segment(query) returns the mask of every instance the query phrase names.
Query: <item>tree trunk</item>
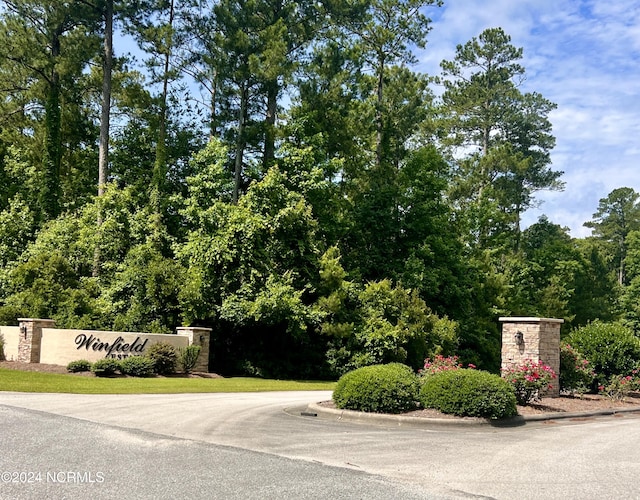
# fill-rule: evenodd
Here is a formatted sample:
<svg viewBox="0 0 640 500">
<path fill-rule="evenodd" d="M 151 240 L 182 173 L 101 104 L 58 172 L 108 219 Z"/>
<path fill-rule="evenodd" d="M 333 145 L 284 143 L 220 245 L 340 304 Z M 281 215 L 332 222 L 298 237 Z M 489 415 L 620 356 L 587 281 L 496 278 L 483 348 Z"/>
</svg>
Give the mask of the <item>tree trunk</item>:
<svg viewBox="0 0 640 500">
<path fill-rule="evenodd" d="M 46 132 L 43 164 L 44 170 L 44 184 L 41 192 L 40 199 L 46 218 L 52 219 L 58 216 L 60 212 L 61 193 L 60 180 L 61 154 L 61 120 L 60 97 L 60 76 L 55 66 L 57 59 L 60 55 L 60 38 L 62 31 L 62 26 L 54 32 L 51 42 L 52 69 L 49 81 L 49 86 L 45 104 L 45 124 Z"/>
<path fill-rule="evenodd" d="M 98 194 L 99 198 L 103 196 L 108 174 L 111 97 L 112 79 L 113 57 L 113 0 L 106 0 L 104 15 L 105 21 L 105 37 L 104 41 L 102 95 L 102 103 L 100 128 L 99 151 Z M 98 240 L 95 248 L 92 274 L 95 278 L 99 275 L 101 258 L 100 254 L 101 234 L 101 228 L 103 220 L 102 205 L 99 201 L 98 206 L 97 228 Z"/>
<path fill-rule="evenodd" d="M 211 140 L 217 136 L 217 118 L 216 109 L 217 87 L 217 69 L 214 68 L 212 78 L 211 84 L 210 109 L 210 129 L 209 140 Z"/>
<path fill-rule="evenodd" d="M 171 0 L 169 7 L 168 37 L 165 41 L 164 51 L 163 80 L 158 127 L 156 150 L 150 198 L 153 213 L 151 222 L 152 240 L 156 245 L 160 245 L 162 238 L 163 201 L 164 184 L 166 176 L 166 167 L 167 163 L 166 144 L 169 74 L 172 43 L 172 33 L 174 17 L 174 1 Z"/>
<path fill-rule="evenodd" d="M 376 119 L 376 165 L 379 169 L 382 163 L 383 147 L 382 149 L 383 135 L 383 97 L 384 75 L 385 61 L 382 55 L 379 60 L 377 90 Z"/>
<path fill-rule="evenodd" d="M 248 93 L 246 82 L 242 82 L 240 90 L 240 108 L 238 118 L 238 129 L 236 143 L 236 156 L 235 161 L 234 184 L 233 195 L 232 200 L 233 204 L 237 204 L 239 198 L 239 194 L 242 174 L 243 160 L 243 156 L 245 145 L 244 130 L 246 121 Z"/>
<path fill-rule="evenodd" d="M 275 157 L 275 127 L 277 110 L 278 82 L 274 81 L 269 83 L 267 94 L 267 105 L 265 123 L 265 134 L 263 160 L 263 167 L 265 171 L 272 165 Z"/>
<path fill-rule="evenodd" d="M 112 83 L 113 53 L 113 0 L 107 0 L 105 4 L 105 12 L 104 10 L 105 22 L 104 57 L 103 62 L 102 97 L 99 149 L 98 197 L 103 195 L 108 175 L 109 138 L 110 126 L 111 93 Z"/>
</svg>

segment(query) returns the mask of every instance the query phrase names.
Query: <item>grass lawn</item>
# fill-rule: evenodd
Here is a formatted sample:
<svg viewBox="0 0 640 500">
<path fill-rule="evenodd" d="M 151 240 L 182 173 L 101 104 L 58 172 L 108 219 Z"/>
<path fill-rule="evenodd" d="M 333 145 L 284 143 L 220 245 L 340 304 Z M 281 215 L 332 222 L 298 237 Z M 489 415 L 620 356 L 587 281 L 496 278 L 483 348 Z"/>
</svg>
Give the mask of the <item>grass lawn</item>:
<svg viewBox="0 0 640 500">
<path fill-rule="evenodd" d="M 56 393 L 111 394 L 195 393 L 222 392 L 304 391 L 313 390 L 333 390 L 335 382 L 274 380 L 238 377 L 226 378 L 182 378 L 178 377 L 128 378 L 104 378 L 14 370 L 0 369 L 0 391 Z"/>
</svg>

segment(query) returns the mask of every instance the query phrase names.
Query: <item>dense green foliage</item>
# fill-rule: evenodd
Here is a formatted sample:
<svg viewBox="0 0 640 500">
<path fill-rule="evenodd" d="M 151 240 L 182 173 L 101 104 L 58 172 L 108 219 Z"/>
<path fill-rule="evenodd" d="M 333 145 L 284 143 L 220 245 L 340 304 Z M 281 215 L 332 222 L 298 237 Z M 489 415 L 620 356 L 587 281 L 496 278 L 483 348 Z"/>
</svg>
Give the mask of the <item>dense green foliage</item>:
<svg viewBox="0 0 640 500">
<path fill-rule="evenodd" d="M 96 376 L 101 377 L 109 377 L 115 375 L 119 371 L 120 367 L 118 359 L 108 358 L 98 360 L 91 365 L 91 370 Z"/>
<path fill-rule="evenodd" d="M 581 394 L 591 390 L 595 375 L 590 363 L 583 355 L 566 342 L 561 342 L 560 349 L 560 391 L 565 392 L 576 393 Z"/>
<path fill-rule="evenodd" d="M 119 361 L 119 369 L 122 374 L 137 377 L 151 377 L 155 372 L 156 362 L 151 358 L 144 356 L 129 356 Z"/>
<path fill-rule="evenodd" d="M 184 348 L 178 349 L 178 361 L 183 373 L 190 373 L 196 365 L 201 350 L 201 346 L 195 345 L 191 345 Z"/>
<path fill-rule="evenodd" d="M 590 366 L 595 372 L 595 385 L 606 385 L 614 375 L 627 375 L 637 366 L 640 359 L 640 338 L 634 334 L 632 330 L 619 323 L 605 323 L 597 321 L 576 329 L 564 340 L 578 351 L 589 361 Z"/>
<path fill-rule="evenodd" d="M 76 360 L 68 363 L 67 368 L 68 371 L 73 373 L 80 372 L 86 372 L 91 370 L 92 364 L 87 360 Z"/>
<path fill-rule="evenodd" d="M 336 385 L 333 395 L 333 400 L 338 408 L 367 412 L 386 413 L 402 413 L 416 408 L 419 386 L 417 377 L 411 368 L 399 363 L 390 363 L 391 364 L 365 366 L 342 375 Z"/>
<path fill-rule="evenodd" d="M 517 415 L 516 400 L 513 388 L 508 382 L 499 376 L 482 371 L 470 369 L 458 369 L 441 371 L 427 376 L 422 379 L 420 394 L 420 402 L 426 408 L 433 408 L 445 413 L 459 416 L 478 417 L 494 419 L 510 417 Z"/>
<path fill-rule="evenodd" d="M 640 327 L 640 215 L 635 190 L 621 187 L 602 199 L 590 222 L 594 237 L 579 240 L 544 217 L 530 227 L 521 229 L 522 213 L 536 204 L 538 191 L 562 189 L 561 173 L 551 169 L 553 103 L 537 93 L 521 91 L 523 54 L 501 28 L 490 28 L 458 47 L 439 75 L 419 74 L 411 66 L 434 33 L 427 15 L 441 4 L 433 0 L 369 0 L 361 2 L 253 2 L 240 4 L 225 0 L 150 2 L 0 0 L 0 323 L 15 324 L 18 317 L 46 317 L 65 327 L 168 333 L 184 323 L 212 327 L 211 359 L 219 373 L 285 377 L 330 378 L 365 365 L 400 362 L 419 369 L 425 357 L 458 354 L 462 362 L 498 373 L 500 343 L 497 317 L 509 315 L 553 316 L 565 319 L 564 332 L 596 320 L 623 321 L 637 331 Z M 116 32 L 112 59 L 107 53 L 109 6 L 113 8 L 116 29 L 131 36 L 139 47 L 141 64 L 122 54 L 128 49 Z"/>
<path fill-rule="evenodd" d="M 177 349 L 172 345 L 167 343 L 159 342 L 151 345 L 145 352 L 145 357 L 151 360 L 153 364 L 153 371 L 160 375 L 170 375 L 175 373 L 176 371 L 178 360 L 178 354 Z"/>
</svg>

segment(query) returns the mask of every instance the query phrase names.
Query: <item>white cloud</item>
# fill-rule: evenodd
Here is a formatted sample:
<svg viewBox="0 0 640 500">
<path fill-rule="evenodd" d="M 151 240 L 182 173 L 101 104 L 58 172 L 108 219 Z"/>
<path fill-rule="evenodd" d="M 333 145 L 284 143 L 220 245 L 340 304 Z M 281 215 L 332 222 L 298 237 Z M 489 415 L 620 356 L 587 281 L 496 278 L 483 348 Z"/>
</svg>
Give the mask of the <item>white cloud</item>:
<svg viewBox="0 0 640 500">
<path fill-rule="evenodd" d="M 557 104 L 559 108 L 550 114 L 558 144 L 552 153 L 553 169 L 563 171 L 566 188 L 563 193 L 540 193 L 541 207 L 525 215 L 524 222 L 533 223 L 544 212 L 551 221 L 569 227 L 573 236 L 586 236 L 590 231 L 581 225 L 590 219 L 600 200 L 617 187 L 628 186 L 640 192 L 640 145 L 637 138 L 640 134 L 640 57 L 640 3 L 636 0 L 621 0 L 605 3 L 594 0 L 485 0 L 480 8 L 475 0 L 452 0 L 440 9 L 428 9 L 427 13 L 434 21 L 427 48 L 420 56 L 419 70 L 431 74 L 438 74 L 440 60 L 454 58 L 456 44 L 463 44 L 489 27 L 502 27 L 512 38 L 513 45 L 524 48 L 523 64 L 527 71 L 527 79 L 522 86 L 524 91 L 536 91 Z"/>
</svg>

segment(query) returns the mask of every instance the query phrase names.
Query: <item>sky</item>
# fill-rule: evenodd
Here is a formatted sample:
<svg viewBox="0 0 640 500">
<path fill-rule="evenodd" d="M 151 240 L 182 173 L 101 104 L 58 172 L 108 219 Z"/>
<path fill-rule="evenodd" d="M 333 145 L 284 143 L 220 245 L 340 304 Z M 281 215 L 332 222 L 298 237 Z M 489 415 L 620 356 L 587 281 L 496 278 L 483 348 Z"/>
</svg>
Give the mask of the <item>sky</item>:
<svg viewBox="0 0 640 500">
<path fill-rule="evenodd" d="M 432 20 L 432 27 L 425 50 L 418 54 L 419 62 L 415 70 L 432 75 L 440 74 L 440 61 L 454 59 L 456 46 L 467 42 L 487 28 L 500 27 L 509 35 L 514 46 L 523 48 L 522 64 L 526 71 L 526 80 L 521 87 L 522 92 L 537 92 L 557 105 L 557 109 L 549 114 L 557 144 L 551 154 L 553 170 L 563 172 L 564 192 L 545 191 L 536 194 L 541 206 L 524 213 L 523 227 L 534 223 L 544 213 L 551 222 L 569 228 L 573 237 L 584 237 L 591 234 L 590 229 L 583 227 L 584 222 L 591 220 L 600 200 L 618 187 L 630 187 L 640 193 L 640 0 L 617 0 L 613 2 L 580 0 L 444 0 L 444 7 L 428 7 L 425 12 Z"/>
</svg>

